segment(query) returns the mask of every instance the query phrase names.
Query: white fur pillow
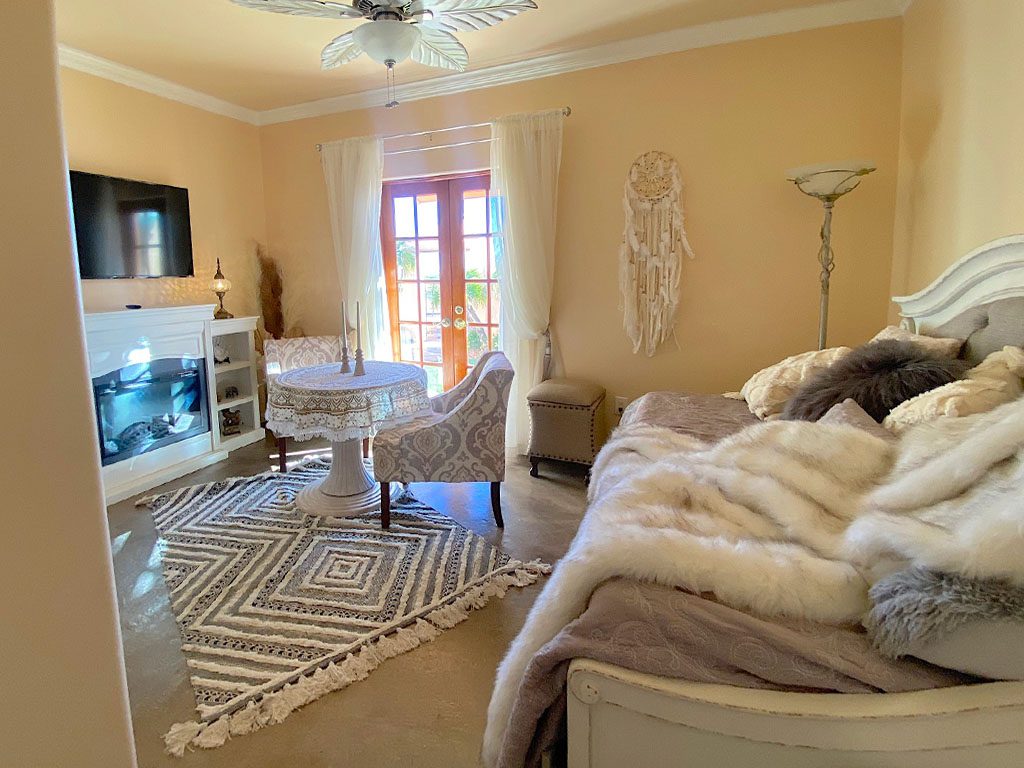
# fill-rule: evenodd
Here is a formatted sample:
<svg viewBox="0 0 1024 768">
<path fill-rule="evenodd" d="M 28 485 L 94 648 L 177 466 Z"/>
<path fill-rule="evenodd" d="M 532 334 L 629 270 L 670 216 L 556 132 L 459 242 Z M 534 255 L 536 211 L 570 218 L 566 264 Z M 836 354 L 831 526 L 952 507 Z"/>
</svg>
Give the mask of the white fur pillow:
<svg viewBox="0 0 1024 768">
<path fill-rule="evenodd" d="M 780 416 L 787 402 L 807 378 L 828 367 L 852 350 L 848 347 L 839 347 L 809 352 L 789 357 L 754 374 L 744 385 L 740 393 L 752 413 L 762 419 Z"/>
<path fill-rule="evenodd" d="M 952 338 L 934 337 L 915 333 L 897 326 L 888 326 L 873 337 L 872 342 L 877 341 L 890 340 L 912 342 L 932 354 L 947 357 L 957 357 L 964 343 L 962 340 Z"/>
<path fill-rule="evenodd" d="M 906 401 L 895 408 L 884 421 L 884 426 L 895 432 L 899 433 L 914 425 L 944 417 L 961 417 L 989 411 L 999 406 L 1017 399 L 1024 393 L 1024 349 L 1008 346 L 987 356 L 985 360 L 967 373 L 965 378 L 942 386 Z"/>
</svg>

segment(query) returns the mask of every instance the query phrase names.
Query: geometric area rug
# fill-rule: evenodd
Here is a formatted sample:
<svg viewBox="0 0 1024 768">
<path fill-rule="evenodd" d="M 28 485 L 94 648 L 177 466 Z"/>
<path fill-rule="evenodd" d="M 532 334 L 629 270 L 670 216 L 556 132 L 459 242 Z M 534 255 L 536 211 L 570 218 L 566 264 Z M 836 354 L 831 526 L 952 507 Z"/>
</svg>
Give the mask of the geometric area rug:
<svg viewBox="0 0 1024 768">
<path fill-rule="evenodd" d="M 174 725 L 165 736 L 167 752 L 180 757 L 188 747 L 214 748 L 229 739 L 281 721 L 297 708 L 367 677 L 382 661 L 414 649 L 467 618 L 470 610 L 481 607 L 492 597 L 503 597 L 508 588 L 530 585 L 551 568 L 543 563 L 516 561 L 464 527 L 407 495 L 393 502 L 390 530 L 381 530 L 378 512 L 347 520 L 304 514 L 293 505 L 299 489 L 329 471 L 329 461 L 311 460 L 285 474 L 272 472 L 189 487 L 141 500 L 155 518 L 164 576 L 196 699 L 198 720 Z"/>
</svg>

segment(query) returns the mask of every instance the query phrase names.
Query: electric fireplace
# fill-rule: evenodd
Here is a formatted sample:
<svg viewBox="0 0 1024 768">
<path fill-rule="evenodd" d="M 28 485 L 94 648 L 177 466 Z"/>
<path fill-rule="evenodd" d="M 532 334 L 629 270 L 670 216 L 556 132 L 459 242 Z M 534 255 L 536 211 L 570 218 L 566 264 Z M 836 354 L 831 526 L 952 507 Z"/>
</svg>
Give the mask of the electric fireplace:
<svg viewBox="0 0 1024 768">
<path fill-rule="evenodd" d="M 182 357 L 139 361 L 93 378 L 93 388 L 102 462 L 104 466 L 164 447 L 210 431 L 210 419 L 204 359 Z"/>
</svg>

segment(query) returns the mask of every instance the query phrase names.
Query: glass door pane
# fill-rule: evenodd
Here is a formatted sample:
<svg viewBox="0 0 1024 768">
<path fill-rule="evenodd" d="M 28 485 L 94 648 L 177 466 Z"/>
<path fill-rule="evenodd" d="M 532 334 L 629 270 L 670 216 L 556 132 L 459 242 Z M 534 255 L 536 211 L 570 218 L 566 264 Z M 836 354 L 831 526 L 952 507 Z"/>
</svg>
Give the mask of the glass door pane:
<svg viewBox="0 0 1024 768">
<path fill-rule="evenodd" d="M 494 200 L 489 195 L 489 173 L 451 179 L 392 182 L 385 185 L 382 215 L 382 240 L 390 308 L 394 352 L 396 359 L 425 368 L 432 396 L 457 384 L 486 351 L 499 347 L 500 301 L 497 270 L 501 259 Z"/>
<path fill-rule="evenodd" d="M 464 360 L 465 371 L 471 369 L 487 351 L 497 348 L 499 342 L 500 300 L 498 288 L 497 221 L 494 199 L 489 195 L 489 175 L 454 180 L 452 194 L 459 212 L 456 218 L 457 230 L 452 237 L 462 262 L 460 270 L 461 290 L 456 289 L 456 295 L 463 297 L 464 338 L 455 337 L 458 346 L 457 359 Z"/>
<path fill-rule="evenodd" d="M 447 204 L 447 190 L 446 185 L 428 182 L 414 182 L 407 184 L 389 185 L 385 191 L 382 238 L 384 242 L 385 263 L 391 307 L 394 352 L 396 359 L 416 365 L 426 370 L 430 395 L 439 394 L 445 387 L 445 347 L 451 344 L 445 333 L 443 303 L 448 297 L 448 290 L 443 288 L 441 261 L 442 243 L 447 240 L 442 211 Z"/>
</svg>

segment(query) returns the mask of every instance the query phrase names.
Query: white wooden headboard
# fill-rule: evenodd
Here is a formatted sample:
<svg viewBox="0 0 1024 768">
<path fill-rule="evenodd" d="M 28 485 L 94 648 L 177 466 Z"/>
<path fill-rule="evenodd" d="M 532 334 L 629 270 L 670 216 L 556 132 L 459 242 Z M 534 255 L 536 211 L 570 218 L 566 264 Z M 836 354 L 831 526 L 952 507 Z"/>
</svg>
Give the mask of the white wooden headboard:
<svg viewBox="0 0 1024 768">
<path fill-rule="evenodd" d="M 937 328 L 969 308 L 1005 298 L 1024 297 L 1024 234 L 1017 234 L 991 241 L 968 253 L 949 268 L 935 281 L 920 292 L 907 296 L 894 297 L 893 301 L 899 306 L 904 327 L 921 333 Z"/>
</svg>

